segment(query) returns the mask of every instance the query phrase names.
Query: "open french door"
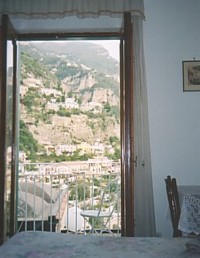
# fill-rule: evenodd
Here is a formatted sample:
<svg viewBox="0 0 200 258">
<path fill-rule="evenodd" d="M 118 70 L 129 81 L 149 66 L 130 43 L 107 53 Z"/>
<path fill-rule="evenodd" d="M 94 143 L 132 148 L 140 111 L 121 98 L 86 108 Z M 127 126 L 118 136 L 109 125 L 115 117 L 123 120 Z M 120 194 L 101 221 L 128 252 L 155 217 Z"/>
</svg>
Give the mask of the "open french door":
<svg viewBox="0 0 200 258">
<path fill-rule="evenodd" d="M 16 34 L 9 20 L 7 15 L 3 15 L 1 24 L 0 53 L 0 126 L 0 186 L 0 245 L 9 237 L 16 233 L 16 203 L 17 151 L 18 142 L 17 144 L 18 102 L 17 73 L 17 53 Z M 124 26 L 123 33 L 120 44 L 120 58 L 121 98 L 121 154 L 122 197 L 121 223 L 122 231 L 122 236 L 134 236 L 134 159 L 133 138 L 134 140 L 133 123 L 134 113 L 133 106 L 133 46 L 132 41 L 133 35 L 132 30 L 131 17 L 131 13 L 125 13 L 124 18 Z"/>
<path fill-rule="evenodd" d="M 120 43 L 120 76 L 121 80 L 120 84 L 121 90 L 121 101 L 120 99 L 121 107 L 121 185 L 122 192 L 121 195 L 122 201 L 121 216 L 121 220 L 122 236 L 130 237 L 134 236 L 134 157 L 134 132 L 133 127 L 134 129 L 133 117 L 134 119 L 133 98 L 134 93 L 133 91 L 134 87 L 133 82 L 133 44 L 132 42 L 133 38 L 131 18 L 131 13 L 125 13 L 124 18 L 124 30 L 123 36 Z"/>
<path fill-rule="evenodd" d="M 17 93 L 17 48 L 15 32 L 11 23 L 7 15 L 2 15 L 1 26 L 0 51 L 1 62 L 0 63 L 0 134 L 0 197 L 0 246 L 8 238 L 15 234 L 16 225 L 16 193 L 17 159 L 17 118 L 17 105 L 18 103 L 17 98 L 18 94 Z"/>
</svg>

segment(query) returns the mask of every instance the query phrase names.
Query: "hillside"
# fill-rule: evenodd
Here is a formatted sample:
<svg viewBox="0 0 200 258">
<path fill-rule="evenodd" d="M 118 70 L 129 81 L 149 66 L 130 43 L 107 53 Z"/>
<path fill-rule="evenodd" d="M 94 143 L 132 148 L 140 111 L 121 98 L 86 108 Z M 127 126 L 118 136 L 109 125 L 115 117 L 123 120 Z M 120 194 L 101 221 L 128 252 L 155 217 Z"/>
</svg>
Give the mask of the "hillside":
<svg viewBox="0 0 200 258">
<path fill-rule="evenodd" d="M 68 42 L 56 44 L 52 42 L 40 43 L 22 43 L 20 46 L 21 70 L 20 91 L 21 114 L 20 119 L 22 120 L 20 132 L 20 146 L 21 150 L 25 151 L 28 157 L 35 161 L 54 153 L 55 155 L 52 161 L 55 161 L 55 157 L 65 154 L 68 156 L 73 156 L 75 151 L 71 152 L 67 151 L 67 146 L 76 146 L 75 150 L 79 153 L 79 159 L 82 154 L 95 155 L 93 146 L 98 143 L 103 147 L 101 154 L 105 154 L 110 157 L 116 152 L 119 153 L 119 99 L 118 62 L 109 56 L 107 51 L 102 47 L 94 44 L 73 42 L 73 44 Z M 37 142 L 37 148 L 33 149 L 22 141 L 27 138 L 31 141 Z M 57 147 L 61 147 L 66 149 L 58 155 Z M 87 151 L 81 147 L 79 147 L 84 144 L 91 147 Z M 48 151 L 52 148 L 52 152 Z"/>
</svg>

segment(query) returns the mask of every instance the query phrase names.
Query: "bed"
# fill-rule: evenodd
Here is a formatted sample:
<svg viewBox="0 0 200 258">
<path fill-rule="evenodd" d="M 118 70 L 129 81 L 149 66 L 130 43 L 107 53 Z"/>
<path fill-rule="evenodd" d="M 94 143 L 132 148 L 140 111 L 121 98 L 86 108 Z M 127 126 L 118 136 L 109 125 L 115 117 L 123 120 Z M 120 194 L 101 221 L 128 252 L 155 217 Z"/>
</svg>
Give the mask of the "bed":
<svg viewBox="0 0 200 258">
<path fill-rule="evenodd" d="M 151 237 L 141 238 L 137 237 L 133 238 L 102 236 L 90 236 L 74 235 L 49 232 L 35 232 L 30 231 L 26 232 L 21 232 L 11 238 L 0 247 L 0 257 L 5 258 L 48 258 L 99 258 L 174 258 L 183 257 L 187 258 L 192 257 L 200 257 L 200 253 L 198 254 L 188 251 L 186 247 L 188 240 L 187 238 L 173 238 L 169 239 L 165 238 L 149 238 Z"/>
</svg>

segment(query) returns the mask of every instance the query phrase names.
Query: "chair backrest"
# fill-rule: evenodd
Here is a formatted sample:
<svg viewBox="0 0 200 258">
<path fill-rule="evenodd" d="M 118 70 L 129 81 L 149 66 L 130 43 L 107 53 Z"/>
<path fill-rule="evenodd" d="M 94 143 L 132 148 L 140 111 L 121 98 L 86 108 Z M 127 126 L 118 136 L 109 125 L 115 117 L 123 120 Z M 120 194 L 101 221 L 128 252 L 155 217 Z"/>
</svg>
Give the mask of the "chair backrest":
<svg viewBox="0 0 200 258">
<path fill-rule="evenodd" d="M 99 210 L 99 213 L 107 207 L 108 208 L 109 206 L 110 214 L 111 216 L 113 212 L 114 212 L 117 207 L 118 203 L 119 205 L 121 190 L 120 183 L 118 178 L 114 178 L 116 179 L 111 180 L 105 187 L 102 194 Z"/>
<path fill-rule="evenodd" d="M 171 176 L 167 176 L 166 180 L 165 178 L 166 188 L 167 194 L 170 211 L 171 218 L 173 229 L 173 237 L 178 237 L 182 236 L 182 232 L 178 229 L 178 225 L 180 216 L 180 206 L 178 192 L 176 180 L 176 178 L 171 178 Z"/>
</svg>

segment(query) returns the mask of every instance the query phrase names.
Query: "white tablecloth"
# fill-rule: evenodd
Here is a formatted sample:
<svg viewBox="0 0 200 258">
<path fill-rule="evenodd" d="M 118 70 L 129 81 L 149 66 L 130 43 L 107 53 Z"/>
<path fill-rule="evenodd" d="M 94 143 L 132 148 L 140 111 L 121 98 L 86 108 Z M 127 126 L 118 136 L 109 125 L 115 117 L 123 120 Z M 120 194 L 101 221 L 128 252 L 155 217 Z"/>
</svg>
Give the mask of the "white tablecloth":
<svg viewBox="0 0 200 258">
<path fill-rule="evenodd" d="M 199 252 L 197 255 L 187 250 L 186 244 L 188 243 L 189 239 L 185 238 L 170 238 L 148 237 L 122 237 L 100 236 L 88 236 L 64 234 L 47 232 L 21 232 L 16 235 L 7 241 L 4 245 L 0 247 L 0 258 L 188 258 L 199 257 Z"/>
<path fill-rule="evenodd" d="M 184 233 L 194 233 L 199 234 L 200 232 L 200 186 L 179 186 L 178 189 L 181 208 L 181 212 L 180 217 L 179 224 L 178 228 Z"/>
</svg>

